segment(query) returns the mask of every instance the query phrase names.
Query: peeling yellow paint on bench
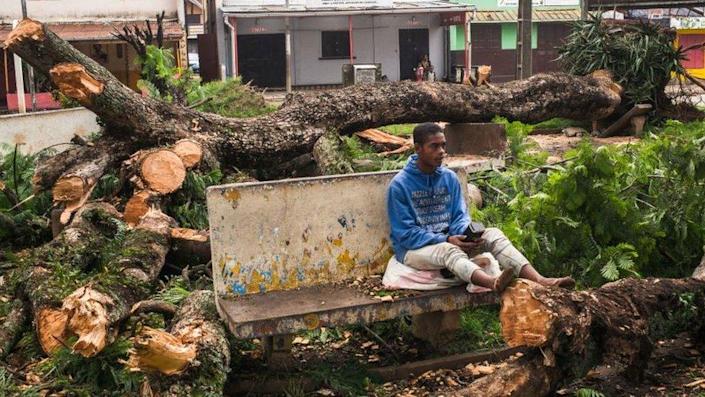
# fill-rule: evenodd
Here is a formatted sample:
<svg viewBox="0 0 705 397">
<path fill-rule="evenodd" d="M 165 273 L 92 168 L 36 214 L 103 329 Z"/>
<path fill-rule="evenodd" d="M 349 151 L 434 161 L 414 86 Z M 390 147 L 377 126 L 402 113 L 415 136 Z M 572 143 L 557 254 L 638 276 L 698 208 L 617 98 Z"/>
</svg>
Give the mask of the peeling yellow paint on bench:
<svg viewBox="0 0 705 397">
<path fill-rule="evenodd" d="M 289 290 L 340 281 L 360 276 L 382 273 L 393 252 L 389 240 L 389 226 L 386 213 L 386 190 L 389 182 L 396 172 L 371 173 L 225 185 L 208 188 L 207 196 L 211 235 L 214 283 L 219 296 L 247 295 L 264 292 Z M 463 181 L 467 173 L 460 171 Z"/>
</svg>

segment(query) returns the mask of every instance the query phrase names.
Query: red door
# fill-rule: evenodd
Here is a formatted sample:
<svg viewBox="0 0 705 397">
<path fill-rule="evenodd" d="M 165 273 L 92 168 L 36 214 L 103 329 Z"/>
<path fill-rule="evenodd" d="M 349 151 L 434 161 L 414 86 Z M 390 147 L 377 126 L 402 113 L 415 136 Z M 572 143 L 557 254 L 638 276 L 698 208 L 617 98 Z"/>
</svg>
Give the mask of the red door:
<svg viewBox="0 0 705 397">
<path fill-rule="evenodd" d="M 705 67 L 705 53 L 704 47 L 700 47 L 688 51 L 685 53 L 686 59 L 683 60 L 682 65 L 687 69 L 701 69 Z M 687 34 L 685 35 L 678 35 L 679 42 L 681 47 L 684 48 L 705 42 L 705 34 Z"/>
</svg>

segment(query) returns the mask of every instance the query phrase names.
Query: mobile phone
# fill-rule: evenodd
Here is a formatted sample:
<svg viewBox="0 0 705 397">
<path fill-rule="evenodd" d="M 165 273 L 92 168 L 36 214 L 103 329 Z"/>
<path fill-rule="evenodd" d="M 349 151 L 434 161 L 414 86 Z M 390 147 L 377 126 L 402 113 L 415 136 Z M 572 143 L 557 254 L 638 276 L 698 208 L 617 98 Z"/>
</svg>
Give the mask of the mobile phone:
<svg viewBox="0 0 705 397">
<path fill-rule="evenodd" d="M 475 240 L 481 238 L 485 230 L 484 224 L 477 222 L 471 222 L 463 234 L 467 237 L 466 241 L 470 241 Z"/>
</svg>

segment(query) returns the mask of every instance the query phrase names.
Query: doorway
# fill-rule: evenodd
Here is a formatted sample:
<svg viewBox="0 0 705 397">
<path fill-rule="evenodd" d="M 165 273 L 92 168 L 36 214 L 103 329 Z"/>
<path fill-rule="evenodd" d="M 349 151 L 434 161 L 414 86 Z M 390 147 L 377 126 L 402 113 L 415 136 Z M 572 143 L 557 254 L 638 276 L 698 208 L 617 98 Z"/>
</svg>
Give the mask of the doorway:
<svg viewBox="0 0 705 397">
<path fill-rule="evenodd" d="M 238 35 L 238 49 L 239 71 L 242 77 L 244 83 L 251 81 L 253 85 L 260 87 L 284 87 L 286 79 L 285 34 L 258 34 L 256 35 Z"/>
<path fill-rule="evenodd" d="M 400 80 L 415 79 L 415 74 L 414 70 L 420 61 L 423 55 L 429 55 L 429 29 L 399 29 L 399 46 L 400 68 Z"/>
</svg>

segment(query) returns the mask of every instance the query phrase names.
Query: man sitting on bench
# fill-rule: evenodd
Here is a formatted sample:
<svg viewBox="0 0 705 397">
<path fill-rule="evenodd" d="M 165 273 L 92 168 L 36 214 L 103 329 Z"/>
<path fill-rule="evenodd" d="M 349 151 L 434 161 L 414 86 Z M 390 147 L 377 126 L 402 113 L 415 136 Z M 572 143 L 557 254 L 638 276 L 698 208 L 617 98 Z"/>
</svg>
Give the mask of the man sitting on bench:
<svg viewBox="0 0 705 397">
<path fill-rule="evenodd" d="M 446 140 L 441 127 L 434 123 L 422 123 L 412 131 L 416 154 L 411 157 L 404 169 L 395 176 L 388 187 L 387 208 L 391 229 L 391 238 L 395 254 L 388 264 L 383 283 L 390 288 L 432 289 L 443 288 L 461 282 L 469 283 L 468 290 L 472 292 L 490 290 L 502 292 L 515 276 L 532 280 L 546 286 L 573 288 L 575 283 L 571 277 L 551 278 L 543 277 L 497 228 L 484 228 L 479 224 L 471 223 L 459 181 L 455 173 L 442 165 L 445 154 Z M 452 272 L 445 277 L 443 272 Z M 499 266 L 504 269 L 500 274 Z"/>
</svg>

